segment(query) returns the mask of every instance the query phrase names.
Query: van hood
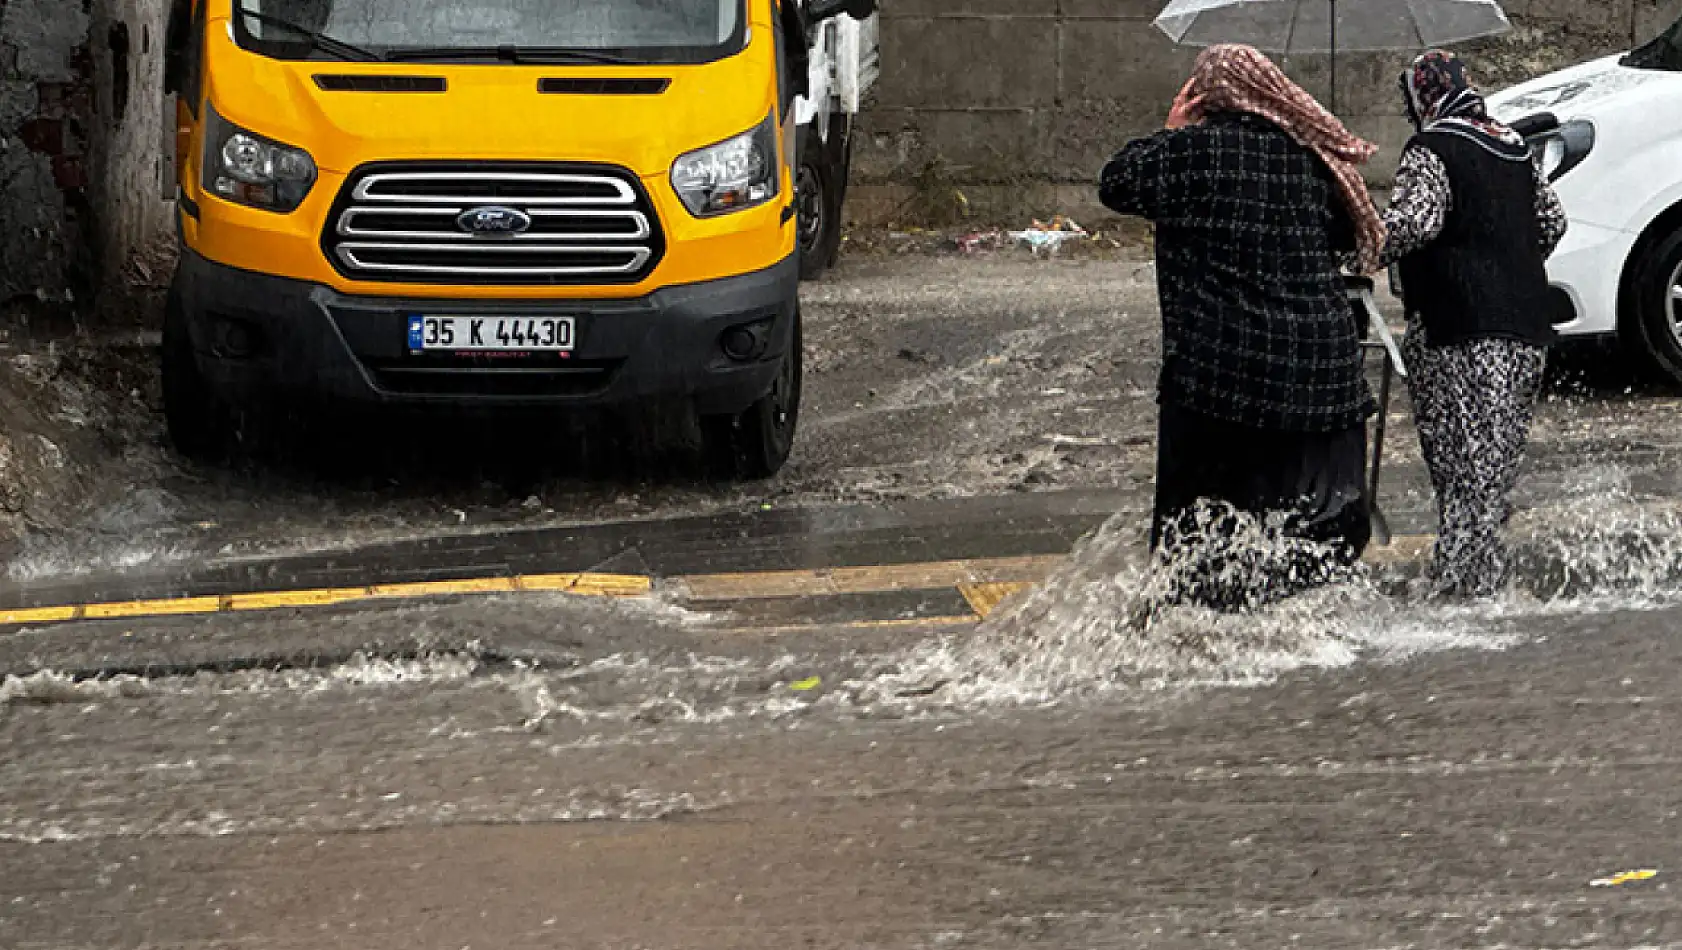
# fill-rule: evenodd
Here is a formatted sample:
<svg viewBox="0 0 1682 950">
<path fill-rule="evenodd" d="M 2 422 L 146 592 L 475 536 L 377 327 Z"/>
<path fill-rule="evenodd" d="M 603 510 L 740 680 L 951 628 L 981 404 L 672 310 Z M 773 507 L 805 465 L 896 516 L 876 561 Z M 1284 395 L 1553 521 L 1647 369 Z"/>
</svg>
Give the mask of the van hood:
<svg viewBox="0 0 1682 950">
<path fill-rule="evenodd" d="M 1540 112 L 1553 112 L 1562 122 L 1582 113 L 1595 104 L 1658 83 L 1682 81 L 1682 75 L 1658 70 L 1636 69 L 1620 65 L 1625 53 L 1588 62 L 1541 77 L 1488 96 L 1488 105 L 1493 116 L 1500 121 L 1511 121 Z"/>
</svg>

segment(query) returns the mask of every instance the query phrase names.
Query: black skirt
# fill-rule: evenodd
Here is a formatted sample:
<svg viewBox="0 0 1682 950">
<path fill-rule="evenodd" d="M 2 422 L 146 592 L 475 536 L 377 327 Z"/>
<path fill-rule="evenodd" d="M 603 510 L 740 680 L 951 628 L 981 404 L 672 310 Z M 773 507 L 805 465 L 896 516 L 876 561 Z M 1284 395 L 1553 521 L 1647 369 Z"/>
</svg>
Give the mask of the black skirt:
<svg viewBox="0 0 1682 950">
<path fill-rule="evenodd" d="M 1186 591 L 1196 599 L 1216 606 L 1231 607 L 1235 597 L 1251 606 L 1288 595 L 1320 579 L 1329 580 L 1360 558 L 1371 537 L 1366 481 L 1367 432 L 1364 425 L 1325 434 L 1261 430 L 1223 421 L 1165 403 L 1160 414 L 1155 507 L 1151 533 L 1152 550 L 1160 549 L 1166 537 L 1185 538 L 1208 533 L 1190 530 L 1192 512 L 1200 501 L 1224 506 L 1258 517 L 1285 512 L 1284 533 L 1326 546 L 1326 564 L 1277 564 L 1268 571 L 1280 579 L 1265 592 Z"/>
</svg>

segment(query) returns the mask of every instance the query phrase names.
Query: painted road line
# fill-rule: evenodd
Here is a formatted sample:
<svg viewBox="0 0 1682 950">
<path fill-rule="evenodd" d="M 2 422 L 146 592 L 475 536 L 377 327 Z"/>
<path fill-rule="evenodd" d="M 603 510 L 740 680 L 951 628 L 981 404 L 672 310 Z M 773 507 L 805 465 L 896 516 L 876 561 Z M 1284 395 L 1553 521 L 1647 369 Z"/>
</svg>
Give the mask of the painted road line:
<svg viewBox="0 0 1682 950">
<path fill-rule="evenodd" d="M 231 595 L 227 598 L 229 611 L 257 611 L 290 608 L 315 607 L 329 606 L 368 599 L 371 595 L 368 588 L 339 588 L 327 589 L 301 590 Z"/>
<path fill-rule="evenodd" d="M 433 581 L 382 585 L 369 588 L 371 597 L 406 599 L 433 596 L 499 593 L 510 593 L 519 589 L 513 577 Z"/>
<path fill-rule="evenodd" d="M 18 625 L 51 623 L 67 621 L 76 618 L 79 608 L 72 606 L 60 606 L 0 611 L 0 625 Z"/>
<path fill-rule="evenodd" d="M 678 600 L 702 608 L 724 602 L 955 590 L 974 613 L 965 617 L 918 617 L 859 621 L 868 624 L 914 625 L 973 622 L 993 612 L 1007 598 L 1039 582 L 1067 560 L 1067 554 L 806 570 L 680 576 L 670 580 Z M 642 575 L 573 573 L 467 578 L 369 586 L 242 593 L 219 596 L 137 600 L 0 610 L 0 626 L 41 625 L 85 619 L 129 619 L 332 606 L 352 603 L 525 592 L 555 592 L 578 596 L 636 598 L 651 595 L 656 579 Z M 1403 535 L 1386 548 L 1370 547 L 1365 560 L 1377 564 L 1413 561 L 1425 555 L 1436 538 L 1432 535 Z M 833 628 L 836 622 L 753 628 L 766 631 Z"/>
<path fill-rule="evenodd" d="M 612 597 L 637 597 L 649 595 L 654 587 L 652 578 L 640 575 L 596 574 L 587 573 L 579 576 L 578 580 L 565 592 L 577 595 Z"/>
<path fill-rule="evenodd" d="M 1007 582 L 1003 583 L 984 583 L 960 585 L 958 589 L 975 612 L 980 618 L 985 619 L 1004 601 L 1011 596 L 1034 587 L 1031 583 L 1019 582 Z"/>
<path fill-rule="evenodd" d="M 543 575 L 445 580 L 373 586 L 245 593 L 220 596 L 152 599 L 52 606 L 0 611 L 0 626 L 40 625 L 80 620 L 137 619 L 334 606 L 354 603 L 523 592 L 559 592 L 575 596 L 616 597 L 644 597 L 652 591 L 652 579 L 643 576 L 575 573 L 563 575 Z"/>
<path fill-rule="evenodd" d="M 83 606 L 80 611 L 81 617 L 92 620 L 185 615 L 215 613 L 225 609 L 225 597 L 194 597 L 187 598 L 148 600 L 94 604 Z"/>
<path fill-rule="evenodd" d="M 1066 559 L 1067 555 L 1053 555 L 856 567 L 743 573 L 729 573 L 679 576 L 671 581 L 685 599 L 694 603 L 832 594 L 873 593 L 903 590 L 950 588 L 964 584 L 1014 581 L 1039 582 Z"/>
</svg>

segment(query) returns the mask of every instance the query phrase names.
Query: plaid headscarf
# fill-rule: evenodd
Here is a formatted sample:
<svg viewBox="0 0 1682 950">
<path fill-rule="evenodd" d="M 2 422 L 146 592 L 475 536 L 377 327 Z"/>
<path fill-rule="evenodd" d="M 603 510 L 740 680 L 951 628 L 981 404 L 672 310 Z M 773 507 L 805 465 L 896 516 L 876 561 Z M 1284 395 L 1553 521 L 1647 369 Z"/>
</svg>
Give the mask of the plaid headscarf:
<svg viewBox="0 0 1682 950">
<path fill-rule="evenodd" d="M 1190 94 L 1202 98 L 1201 111 L 1206 114 L 1221 112 L 1254 114 L 1276 124 L 1298 143 L 1313 152 L 1331 171 L 1354 226 L 1359 266 L 1363 274 L 1377 271 L 1386 231 L 1359 169 L 1375 155 L 1378 147 L 1352 134 L 1343 124 L 1261 52 L 1247 45 L 1225 44 L 1208 47 L 1194 65 Z"/>
<path fill-rule="evenodd" d="M 1419 56 L 1400 80 L 1410 119 L 1420 131 L 1445 132 L 1464 136 L 1501 157 L 1513 160 L 1528 158 L 1528 150 L 1522 137 L 1514 131 L 1490 117 L 1483 97 L 1471 80 L 1463 62 L 1449 52 L 1431 51 Z"/>
</svg>

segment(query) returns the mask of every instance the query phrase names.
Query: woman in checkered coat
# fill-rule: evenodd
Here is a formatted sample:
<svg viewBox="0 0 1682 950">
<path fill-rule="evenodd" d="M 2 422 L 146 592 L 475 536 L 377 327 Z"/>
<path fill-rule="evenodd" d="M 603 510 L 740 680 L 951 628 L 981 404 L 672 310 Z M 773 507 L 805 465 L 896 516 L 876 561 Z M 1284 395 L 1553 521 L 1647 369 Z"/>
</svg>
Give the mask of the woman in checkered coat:
<svg viewBox="0 0 1682 950">
<path fill-rule="evenodd" d="M 1199 501 L 1218 502 L 1255 515 L 1286 512 L 1288 533 L 1334 545 L 1346 560 L 1357 558 L 1371 537 L 1365 484 L 1366 420 L 1376 409 L 1364 378 L 1357 322 L 1346 295 L 1341 263 L 1347 259 L 1365 273 L 1376 269 L 1384 231 L 1358 168 L 1376 149 L 1355 136 L 1260 52 L 1245 46 L 1216 46 L 1205 51 L 1177 100 L 1164 132 L 1128 144 L 1103 168 L 1099 197 L 1110 209 L 1154 222 L 1163 335 L 1156 507 L 1152 530 L 1153 549 L 1190 531 L 1187 514 Z"/>
</svg>

